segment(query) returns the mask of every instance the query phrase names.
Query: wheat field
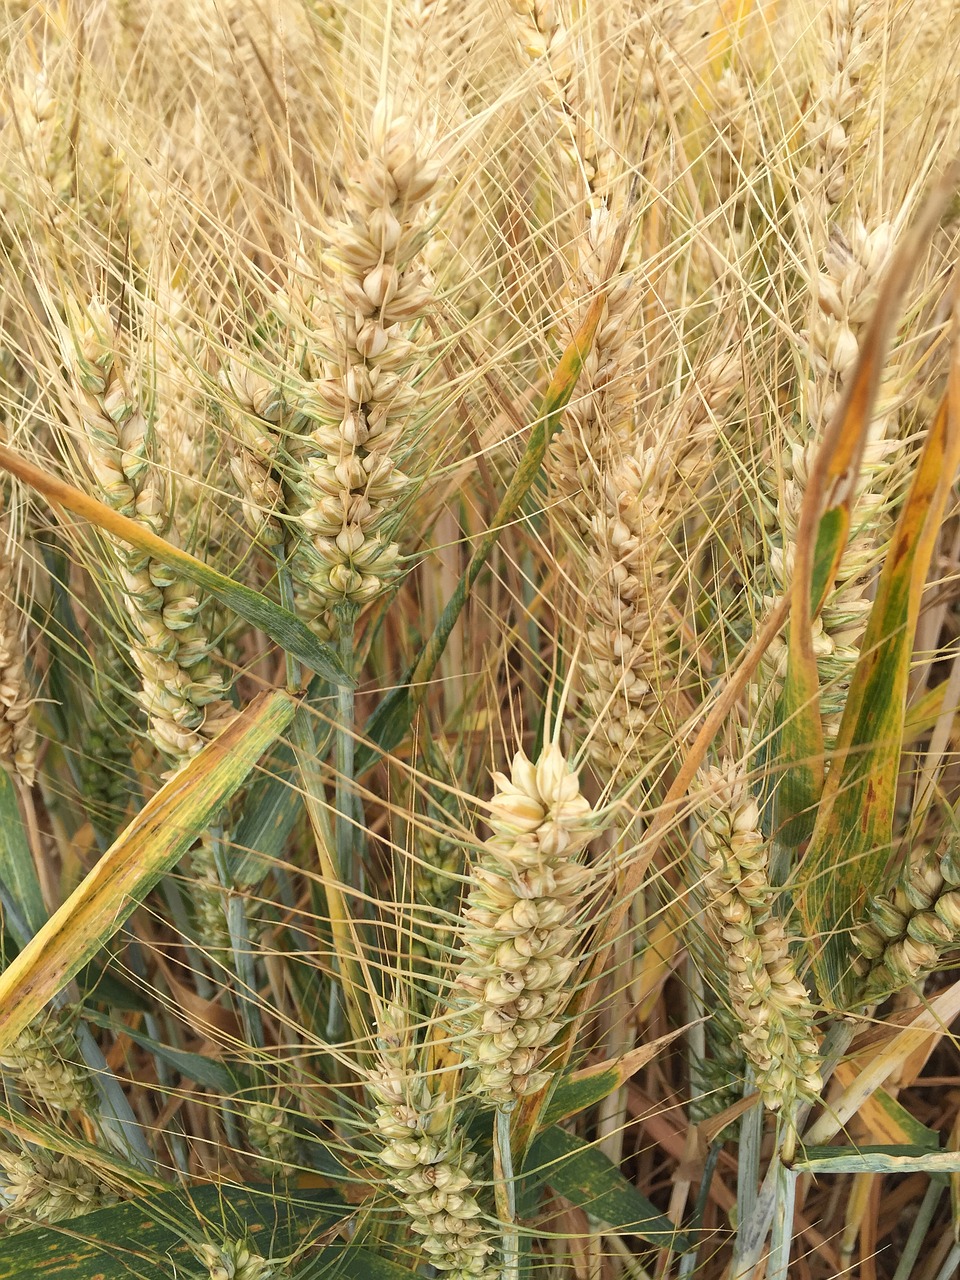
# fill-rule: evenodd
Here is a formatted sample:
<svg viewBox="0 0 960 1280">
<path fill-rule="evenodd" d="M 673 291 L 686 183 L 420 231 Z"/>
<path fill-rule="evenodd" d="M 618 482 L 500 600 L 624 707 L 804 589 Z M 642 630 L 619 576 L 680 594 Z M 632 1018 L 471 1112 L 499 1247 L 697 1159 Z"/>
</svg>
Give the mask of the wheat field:
<svg viewBox="0 0 960 1280">
<path fill-rule="evenodd" d="M 960 985 L 960 502 L 960 294 L 960 7 L 941 0 L 9 0 L 0 9 L 0 1080 L 0 1280 L 690 1280 L 948 1280 L 960 1267 Z"/>
</svg>

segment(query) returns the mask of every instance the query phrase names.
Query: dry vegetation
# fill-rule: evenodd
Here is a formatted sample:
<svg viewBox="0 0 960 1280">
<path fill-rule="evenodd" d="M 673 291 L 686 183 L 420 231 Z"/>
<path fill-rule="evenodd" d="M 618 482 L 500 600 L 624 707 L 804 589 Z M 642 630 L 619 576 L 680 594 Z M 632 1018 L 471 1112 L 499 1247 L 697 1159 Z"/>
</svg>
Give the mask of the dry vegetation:
<svg viewBox="0 0 960 1280">
<path fill-rule="evenodd" d="M 0 11 L 0 464 L 0 947 L 0 1275 L 210 1280 L 628 1278 L 947 1280 L 960 1265 L 960 1055 L 950 1025 L 960 1010 L 960 779 L 957 769 L 960 392 L 955 269 L 960 227 L 960 12 L 955 4 L 884 0 L 391 0 L 6 0 Z"/>
</svg>

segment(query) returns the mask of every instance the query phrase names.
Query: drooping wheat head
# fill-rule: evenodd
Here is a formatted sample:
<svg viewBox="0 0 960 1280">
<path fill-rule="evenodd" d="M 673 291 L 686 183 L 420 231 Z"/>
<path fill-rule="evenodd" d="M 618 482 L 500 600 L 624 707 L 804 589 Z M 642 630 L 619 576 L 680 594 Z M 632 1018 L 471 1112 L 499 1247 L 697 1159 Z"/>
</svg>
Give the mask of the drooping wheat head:
<svg viewBox="0 0 960 1280">
<path fill-rule="evenodd" d="M 96 1172 L 69 1155 L 59 1155 L 37 1147 L 24 1145 L 17 1151 L 0 1151 L 0 1167 L 4 1184 L 0 1193 L 7 1206 L 8 1222 L 21 1229 L 34 1223 L 54 1223 L 77 1217 L 116 1202 L 117 1193 L 99 1177 Z"/>
</svg>

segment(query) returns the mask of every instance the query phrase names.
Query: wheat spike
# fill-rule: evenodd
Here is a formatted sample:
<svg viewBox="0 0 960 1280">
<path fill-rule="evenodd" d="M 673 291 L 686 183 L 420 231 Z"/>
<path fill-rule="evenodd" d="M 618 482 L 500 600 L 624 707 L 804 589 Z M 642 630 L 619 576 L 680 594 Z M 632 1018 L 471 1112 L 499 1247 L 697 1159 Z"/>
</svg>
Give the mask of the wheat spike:
<svg viewBox="0 0 960 1280">
<path fill-rule="evenodd" d="M 732 1009 L 741 1024 L 740 1038 L 756 1073 L 758 1089 L 767 1108 L 791 1113 L 799 1100 L 818 1098 L 822 1086 L 819 1055 L 813 1027 L 815 1010 L 797 974 L 784 924 L 773 912 L 774 889 L 768 878 L 769 847 L 759 828 L 759 812 L 740 767 L 730 762 L 701 771 L 703 825 L 700 829 L 706 858 L 703 888 L 725 958 Z"/>
</svg>

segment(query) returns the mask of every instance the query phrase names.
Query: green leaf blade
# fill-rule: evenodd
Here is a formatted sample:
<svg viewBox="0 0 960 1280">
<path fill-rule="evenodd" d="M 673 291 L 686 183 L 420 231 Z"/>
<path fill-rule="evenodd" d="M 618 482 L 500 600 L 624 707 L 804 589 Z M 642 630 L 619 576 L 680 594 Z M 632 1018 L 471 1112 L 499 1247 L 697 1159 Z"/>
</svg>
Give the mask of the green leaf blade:
<svg viewBox="0 0 960 1280">
<path fill-rule="evenodd" d="M 542 1133 L 533 1143 L 526 1162 L 527 1176 L 547 1183 L 566 1198 L 618 1234 L 635 1235 L 656 1246 L 684 1250 L 690 1245 L 683 1233 L 624 1177 L 620 1171 L 601 1151 L 555 1125 Z"/>
<path fill-rule="evenodd" d="M 251 1247 L 265 1257 L 286 1259 L 308 1240 L 348 1215 L 349 1209 L 330 1191 L 285 1189 L 281 1195 L 269 1189 L 222 1184 L 203 1186 L 115 1204 L 54 1227 L 38 1227 L 11 1234 L 0 1240 L 0 1280 L 133 1280 L 170 1280 L 175 1273 L 190 1277 L 200 1272 L 199 1261 L 189 1241 L 220 1244 L 225 1240 L 249 1240 Z"/>
<path fill-rule="evenodd" d="M 285 651 L 297 658 L 303 665 L 340 686 L 352 683 L 335 651 L 318 640 L 302 620 L 256 591 L 233 580 L 182 549 L 174 546 L 136 521 L 114 511 L 103 503 L 33 464 L 16 451 L 0 444 L 0 465 L 40 493 L 52 504 L 60 506 L 89 521 L 112 536 L 130 544 L 207 591 L 248 623 L 262 630 Z"/>
<path fill-rule="evenodd" d="M 15 785 L 6 770 L 0 768 L 0 880 L 9 893 L 31 933 L 36 933 L 46 921 L 48 914 L 44 903 L 39 879 L 23 826 Z"/>
<path fill-rule="evenodd" d="M 862 459 L 886 354 L 908 286 L 943 210 L 954 191 L 958 171 L 955 166 L 930 193 L 913 227 L 898 247 L 885 274 L 872 316 L 859 341 L 859 357 L 845 389 L 839 410 L 829 424 L 810 471 L 796 533 L 786 678 L 779 711 L 782 781 L 777 792 L 775 819 L 779 843 L 790 853 L 801 848 L 812 833 L 824 779 L 823 734 L 819 703 L 819 676 L 813 643 L 813 625 L 832 587 L 848 537 Z"/>
<path fill-rule="evenodd" d="M 583 322 L 564 352 L 547 388 L 525 450 L 489 527 L 476 547 L 468 567 L 458 582 L 418 660 L 403 682 L 380 702 L 367 724 L 367 742 L 358 749 L 356 762 L 358 774 L 366 771 L 381 754 L 388 754 L 401 742 L 409 727 L 419 699 L 428 685 L 475 582 L 502 532 L 515 518 L 538 475 L 549 443 L 560 424 L 562 413 L 573 394 L 584 363 L 591 349 L 603 310 L 605 295 L 601 292 L 591 303 Z"/>
<path fill-rule="evenodd" d="M 852 998 L 853 985 L 846 932 L 859 920 L 868 886 L 883 885 L 894 838 L 893 832 L 901 746 L 904 736 L 909 670 L 921 598 L 949 492 L 960 461 L 960 424 L 945 397 L 929 431 L 881 573 L 838 736 L 837 759 L 829 776 L 807 856 L 801 869 L 799 905 L 808 936 L 823 938 L 812 960 L 822 1000 L 840 1008 Z"/>
</svg>

